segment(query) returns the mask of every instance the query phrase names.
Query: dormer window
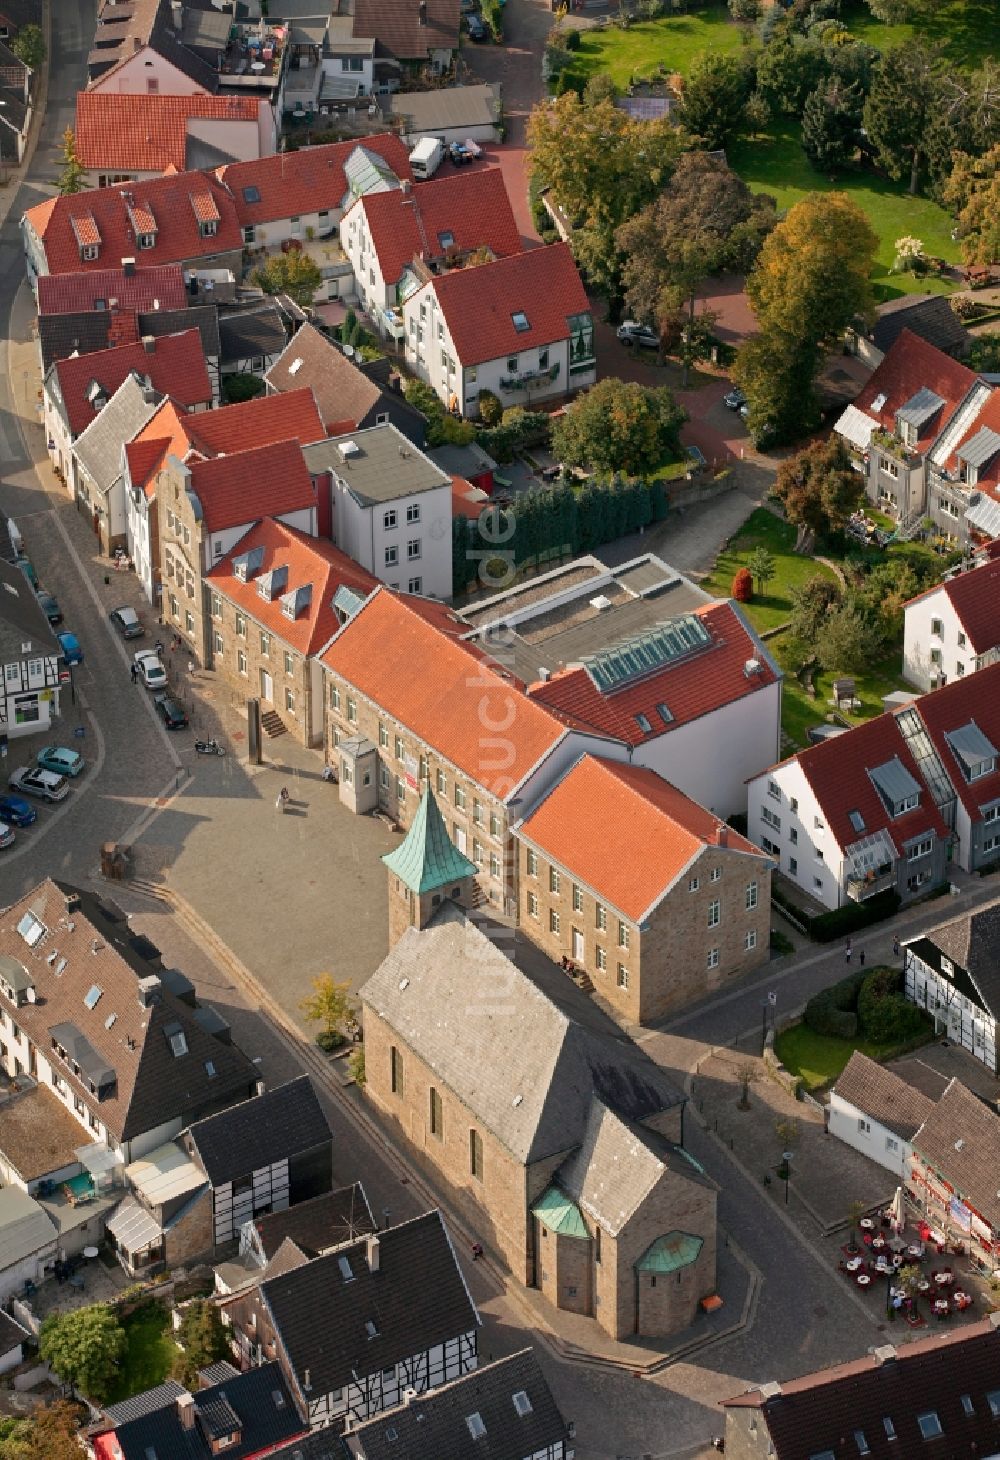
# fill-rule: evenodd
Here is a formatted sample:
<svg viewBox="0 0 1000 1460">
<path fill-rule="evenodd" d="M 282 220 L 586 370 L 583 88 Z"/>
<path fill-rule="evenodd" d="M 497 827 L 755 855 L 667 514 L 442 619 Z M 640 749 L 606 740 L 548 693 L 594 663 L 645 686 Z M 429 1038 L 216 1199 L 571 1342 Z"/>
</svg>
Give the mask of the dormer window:
<svg viewBox="0 0 1000 1460">
<path fill-rule="evenodd" d="M 199 232 L 202 237 L 214 237 L 217 233 L 217 220 L 213 219 L 200 221 L 199 228 Z"/>
<path fill-rule="evenodd" d="M 438 234 L 439 243 L 443 251 L 447 251 L 455 246 L 455 237 L 451 231 L 443 231 Z"/>
<path fill-rule="evenodd" d="M 81 260 L 85 262 L 96 261 L 99 255 L 99 245 L 95 244 L 84 245 L 80 249 L 80 254 Z"/>
<path fill-rule="evenodd" d="M 888 813 L 895 819 L 915 809 L 920 803 L 920 784 L 897 756 L 893 760 L 868 771 L 869 777 Z"/>
<path fill-rule="evenodd" d="M 137 235 L 137 246 L 139 250 L 148 250 L 154 248 L 156 241 L 156 232 L 150 233 L 142 233 Z"/>
<path fill-rule="evenodd" d="M 522 311 L 516 311 L 511 314 L 512 323 L 516 332 L 521 333 L 529 331 L 531 327 L 527 315 Z"/>
<path fill-rule="evenodd" d="M 954 731 L 946 732 L 945 738 L 968 783 L 974 782 L 994 772 L 997 767 L 997 750 L 973 720 Z"/>
</svg>

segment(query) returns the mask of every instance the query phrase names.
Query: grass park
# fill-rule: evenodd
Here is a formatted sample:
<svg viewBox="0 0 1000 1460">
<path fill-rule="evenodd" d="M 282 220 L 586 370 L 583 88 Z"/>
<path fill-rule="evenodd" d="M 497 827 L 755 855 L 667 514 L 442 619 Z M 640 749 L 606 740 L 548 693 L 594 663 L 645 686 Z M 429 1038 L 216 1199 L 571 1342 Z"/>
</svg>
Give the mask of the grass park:
<svg viewBox="0 0 1000 1460">
<path fill-rule="evenodd" d="M 127 1346 L 109 1402 L 118 1402 L 161 1384 L 169 1375 L 178 1350 L 172 1335 L 169 1309 L 164 1304 L 153 1300 L 140 1305 L 121 1320 L 127 1339 Z"/>
<path fill-rule="evenodd" d="M 899 1052 L 898 1044 L 881 1044 L 860 1038 L 852 1039 L 815 1033 L 802 1022 L 791 1026 L 775 1038 L 775 1054 L 789 1072 L 799 1076 L 806 1091 L 815 1091 L 828 1086 L 837 1079 L 856 1050 L 879 1062 L 889 1059 Z"/>
</svg>

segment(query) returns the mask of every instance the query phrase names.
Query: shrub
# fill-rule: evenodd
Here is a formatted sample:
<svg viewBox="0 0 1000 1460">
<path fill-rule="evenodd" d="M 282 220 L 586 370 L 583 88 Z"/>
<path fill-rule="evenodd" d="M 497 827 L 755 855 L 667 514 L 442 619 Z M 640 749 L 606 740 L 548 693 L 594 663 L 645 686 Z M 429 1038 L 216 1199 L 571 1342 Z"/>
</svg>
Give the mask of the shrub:
<svg viewBox="0 0 1000 1460">
<path fill-rule="evenodd" d="M 752 599 L 753 585 L 752 575 L 748 567 L 739 568 L 733 579 L 731 589 L 732 596 L 737 602 L 744 603 L 748 602 Z"/>
<path fill-rule="evenodd" d="M 242 402 L 261 396 L 267 390 L 264 380 L 255 374 L 245 373 L 237 373 L 222 377 L 221 393 L 226 404 L 233 404 Z"/>
<path fill-rule="evenodd" d="M 924 1026 L 924 1020 L 919 1008 L 905 998 L 903 991 L 903 975 L 901 970 L 884 967 L 877 967 L 867 972 L 861 987 L 857 1004 L 859 1026 L 865 1038 L 881 1044 L 903 1043 L 919 1035 Z"/>
<path fill-rule="evenodd" d="M 566 50 L 570 52 L 580 51 L 581 39 L 580 31 L 576 29 L 569 29 L 563 35 L 562 42 Z"/>
<path fill-rule="evenodd" d="M 858 903 L 848 903 L 842 907 L 810 919 L 809 929 L 810 937 L 819 942 L 829 942 L 892 916 L 897 912 L 901 903 L 901 899 L 896 889 L 887 889 L 864 902 Z"/>
<path fill-rule="evenodd" d="M 332 1053 L 341 1047 L 345 1041 L 345 1036 L 338 1030 L 325 1029 L 320 1031 L 316 1037 L 317 1046 L 325 1053 Z"/>
<path fill-rule="evenodd" d="M 482 389 L 478 395 L 478 406 L 480 418 L 486 427 L 494 427 L 501 423 L 503 410 L 499 397 L 489 389 Z"/>
<path fill-rule="evenodd" d="M 859 993 L 865 974 L 863 970 L 859 970 L 813 996 L 806 1005 L 803 1015 L 803 1022 L 816 1034 L 851 1039 L 856 1038 L 858 1031 L 857 1008 Z"/>
</svg>

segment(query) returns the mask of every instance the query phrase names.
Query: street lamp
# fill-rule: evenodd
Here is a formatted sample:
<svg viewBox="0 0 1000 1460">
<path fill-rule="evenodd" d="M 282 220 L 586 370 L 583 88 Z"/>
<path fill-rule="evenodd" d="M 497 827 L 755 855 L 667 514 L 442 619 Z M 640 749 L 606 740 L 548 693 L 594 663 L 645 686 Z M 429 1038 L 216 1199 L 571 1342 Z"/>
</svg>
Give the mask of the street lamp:
<svg viewBox="0 0 1000 1460">
<path fill-rule="evenodd" d="M 786 1149 L 782 1154 L 784 1181 L 785 1190 L 784 1197 L 786 1207 L 788 1204 L 789 1183 L 790 1171 L 790 1163 L 795 1152 Z"/>
</svg>

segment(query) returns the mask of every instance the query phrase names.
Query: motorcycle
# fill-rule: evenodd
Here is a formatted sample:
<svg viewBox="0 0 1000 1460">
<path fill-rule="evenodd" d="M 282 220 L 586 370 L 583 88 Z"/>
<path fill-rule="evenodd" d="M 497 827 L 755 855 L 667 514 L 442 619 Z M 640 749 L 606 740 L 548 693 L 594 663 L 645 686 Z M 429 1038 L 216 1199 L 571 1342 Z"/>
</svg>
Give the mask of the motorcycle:
<svg viewBox="0 0 1000 1460">
<path fill-rule="evenodd" d="M 225 748 L 213 738 L 205 740 L 195 740 L 194 747 L 198 754 L 222 756 L 226 754 Z"/>
</svg>

